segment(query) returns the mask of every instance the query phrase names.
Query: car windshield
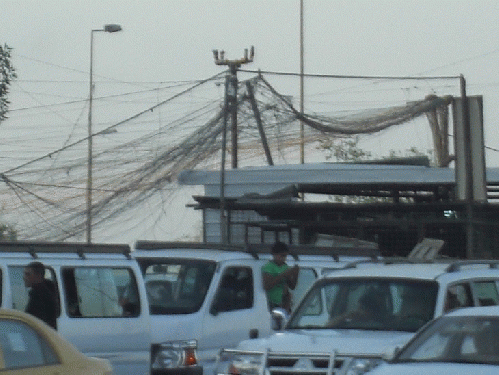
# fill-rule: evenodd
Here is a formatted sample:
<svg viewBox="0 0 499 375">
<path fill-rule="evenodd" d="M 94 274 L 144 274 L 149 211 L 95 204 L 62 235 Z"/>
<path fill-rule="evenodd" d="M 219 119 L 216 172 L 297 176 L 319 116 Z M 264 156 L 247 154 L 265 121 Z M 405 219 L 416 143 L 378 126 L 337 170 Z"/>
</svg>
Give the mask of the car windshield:
<svg viewBox="0 0 499 375">
<path fill-rule="evenodd" d="M 144 260 L 139 260 L 144 276 L 150 310 L 150 313 L 154 315 L 169 314 L 188 314 L 193 313 L 199 310 L 203 303 L 214 273 L 216 266 L 216 262 L 206 261 L 199 261 L 188 259 L 152 259 Z"/>
<path fill-rule="evenodd" d="M 417 335 L 398 355 L 393 362 L 434 362 L 475 363 L 499 365 L 499 317 L 478 317 L 468 316 L 452 317 L 439 318 Z"/>
<path fill-rule="evenodd" d="M 438 286 L 435 281 L 428 281 L 386 278 L 338 278 L 321 280 L 310 290 L 289 321 L 287 328 L 292 329 L 339 329 L 392 330 L 415 332 L 427 322 L 433 318 L 434 314 Z"/>
</svg>

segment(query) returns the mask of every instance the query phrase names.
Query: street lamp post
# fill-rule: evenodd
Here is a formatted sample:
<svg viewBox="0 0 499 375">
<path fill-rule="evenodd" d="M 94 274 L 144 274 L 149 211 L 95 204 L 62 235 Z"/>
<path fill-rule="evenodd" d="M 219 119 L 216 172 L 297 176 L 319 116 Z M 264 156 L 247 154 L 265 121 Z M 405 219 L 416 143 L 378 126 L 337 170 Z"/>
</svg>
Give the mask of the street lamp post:
<svg viewBox="0 0 499 375">
<path fill-rule="evenodd" d="M 99 29 L 91 30 L 90 49 L 90 67 L 89 90 L 89 100 L 88 123 L 88 160 L 87 164 L 88 168 L 87 173 L 86 202 L 86 232 L 87 242 L 91 243 L 92 212 L 92 155 L 93 151 L 92 116 L 93 88 L 93 40 L 94 32 L 107 32 L 111 33 L 118 32 L 122 30 L 121 26 L 116 24 L 106 24 L 103 29 Z"/>
</svg>

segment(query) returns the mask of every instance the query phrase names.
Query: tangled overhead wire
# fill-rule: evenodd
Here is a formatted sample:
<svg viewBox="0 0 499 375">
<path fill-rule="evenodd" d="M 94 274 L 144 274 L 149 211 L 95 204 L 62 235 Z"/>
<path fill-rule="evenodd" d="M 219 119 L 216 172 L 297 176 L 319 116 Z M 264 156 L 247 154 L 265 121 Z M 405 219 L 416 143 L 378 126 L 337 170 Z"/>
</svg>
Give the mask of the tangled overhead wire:
<svg viewBox="0 0 499 375">
<path fill-rule="evenodd" d="M 168 201 L 177 188 L 176 178 L 184 169 L 211 168 L 219 166 L 226 109 L 223 95 L 207 101 L 194 101 L 196 90 L 221 78 L 219 73 L 133 116 L 103 129 L 93 135 L 96 148 L 93 157 L 92 215 L 94 227 L 103 227 L 122 216 L 133 215 L 149 201 L 160 198 L 160 205 Z M 306 126 L 304 143 L 311 143 L 325 137 L 344 137 L 354 134 L 379 132 L 389 127 L 407 122 L 436 108 L 448 106 L 452 98 L 434 96 L 395 107 L 365 111 L 340 118 L 316 113 L 302 113 L 295 108 L 289 98 L 279 93 L 261 74 L 241 83 L 237 100 L 238 120 L 237 136 L 239 144 L 238 151 L 240 159 L 255 160 L 259 163 L 265 162 L 262 144 L 262 130 L 270 150 L 284 150 L 298 145 L 298 125 L 301 120 Z M 20 239 L 59 240 L 80 238 L 85 230 L 86 217 L 85 194 L 87 160 L 84 148 L 86 137 L 43 156 L 1 173 L 0 200 L 3 209 L 2 220 L 15 224 Z M 251 84 L 253 103 L 245 87 Z M 110 140 L 106 136 L 111 130 L 116 132 Z M 182 104 L 187 96 L 190 105 Z"/>
</svg>

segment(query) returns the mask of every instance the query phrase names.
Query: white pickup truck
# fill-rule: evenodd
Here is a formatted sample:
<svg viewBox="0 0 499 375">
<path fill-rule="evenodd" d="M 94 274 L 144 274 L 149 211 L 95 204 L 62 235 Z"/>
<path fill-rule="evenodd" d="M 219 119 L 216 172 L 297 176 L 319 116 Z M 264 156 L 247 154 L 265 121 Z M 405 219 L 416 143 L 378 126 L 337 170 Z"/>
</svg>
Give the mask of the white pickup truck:
<svg viewBox="0 0 499 375">
<path fill-rule="evenodd" d="M 139 264 L 145 281 L 149 302 L 153 340 L 152 364 L 151 375 L 178 374 L 212 374 L 220 348 L 235 347 L 241 340 L 266 337 L 272 333 L 271 317 L 262 283 L 261 268 L 270 258 L 270 245 L 229 245 L 215 244 L 138 241 L 132 254 Z M 287 262 L 291 266 L 298 263 L 300 269 L 298 283 L 293 296 L 294 302 L 298 303 L 311 284 L 325 272 L 343 267 L 353 261 L 377 258 L 379 250 L 371 248 L 353 248 L 343 249 L 291 246 Z"/>
<path fill-rule="evenodd" d="M 236 348 L 221 351 L 215 374 L 274 375 L 278 374 L 337 375 L 360 375 L 375 367 L 390 350 L 403 345 L 427 322 L 455 308 L 470 306 L 499 305 L 499 261 L 472 260 L 468 261 L 445 260 L 433 261 L 385 260 L 368 263 L 335 271 L 317 281 L 295 309 L 283 330 L 266 338 L 242 341 Z"/>
</svg>

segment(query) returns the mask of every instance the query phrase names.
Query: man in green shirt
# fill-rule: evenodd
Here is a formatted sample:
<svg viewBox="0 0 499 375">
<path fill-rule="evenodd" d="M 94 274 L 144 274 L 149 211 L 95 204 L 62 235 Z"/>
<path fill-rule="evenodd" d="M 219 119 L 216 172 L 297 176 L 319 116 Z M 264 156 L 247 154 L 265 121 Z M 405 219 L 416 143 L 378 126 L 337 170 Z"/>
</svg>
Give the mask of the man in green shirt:
<svg viewBox="0 0 499 375">
<path fill-rule="evenodd" d="M 276 242 L 272 248 L 272 260 L 266 263 L 262 268 L 263 286 L 266 291 L 269 308 L 271 310 L 277 307 L 281 307 L 285 309 L 289 312 L 291 311 L 291 295 L 288 289 L 294 289 L 296 286 L 298 275 L 298 266 L 290 267 L 286 264 L 286 258 L 289 252 L 289 250 L 286 244 L 281 242 Z"/>
</svg>

